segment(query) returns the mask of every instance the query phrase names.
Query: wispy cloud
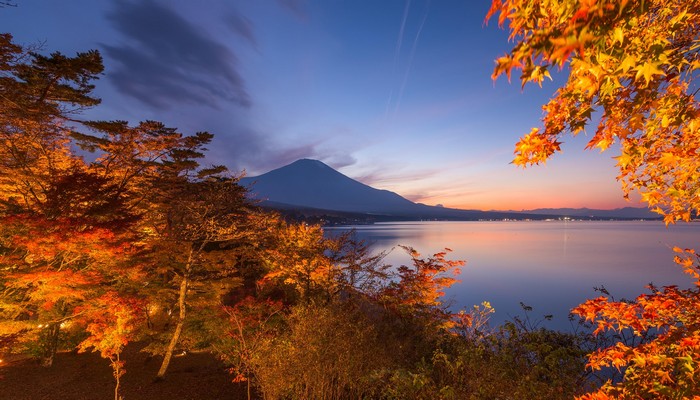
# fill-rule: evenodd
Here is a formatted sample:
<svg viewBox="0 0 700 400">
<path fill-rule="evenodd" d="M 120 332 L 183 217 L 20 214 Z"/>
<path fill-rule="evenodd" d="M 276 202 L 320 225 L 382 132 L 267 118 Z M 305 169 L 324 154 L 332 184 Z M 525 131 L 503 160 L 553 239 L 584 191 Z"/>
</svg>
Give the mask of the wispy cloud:
<svg viewBox="0 0 700 400">
<path fill-rule="evenodd" d="M 394 56 L 392 68 L 392 77 L 396 70 L 398 61 L 400 54 L 404 36 L 405 27 L 409 12 L 410 8 L 411 1 L 407 0 L 401 22 L 398 34 L 397 41 L 394 53 Z M 392 100 L 393 94 L 393 86 L 390 91 L 386 106 L 385 115 L 385 119 L 388 115 Z"/>
<path fill-rule="evenodd" d="M 212 107 L 220 107 L 223 102 L 232 103 L 244 108 L 251 107 L 251 100 L 242 77 L 238 70 L 238 61 L 235 54 L 227 47 L 166 6 L 151 0 L 138 1 L 121 1 L 105 16 L 125 39 L 124 43 L 118 45 L 102 44 L 106 54 L 116 65 L 108 77 L 120 92 L 153 107 L 164 109 L 183 103 L 208 105 Z M 238 24 L 240 35 L 252 37 L 252 25 L 247 26 Z"/>
<path fill-rule="evenodd" d="M 257 48 L 257 40 L 254 31 L 254 27 L 252 21 L 245 16 L 238 13 L 233 13 L 226 16 L 224 20 L 231 29 L 231 30 L 237 34 L 241 37 L 247 40 L 253 47 Z"/>
<path fill-rule="evenodd" d="M 279 4 L 285 8 L 290 11 L 298 18 L 305 21 L 309 18 L 306 5 L 307 1 L 305 0 L 277 0 Z"/>
<path fill-rule="evenodd" d="M 430 0 L 426 4 L 425 10 L 410 51 L 408 62 L 404 76 L 400 86 L 394 110 L 394 114 L 399 111 L 401 102 L 403 98 L 404 91 L 409 78 L 413 63 L 419 39 L 428 16 L 429 9 L 430 5 Z"/>
<path fill-rule="evenodd" d="M 413 182 L 418 181 L 432 177 L 440 173 L 438 169 L 432 170 L 417 171 L 397 172 L 387 173 L 385 169 L 378 169 L 352 178 L 365 184 L 381 188 L 384 186 L 390 186 L 396 184 L 404 184 L 407 182 Z"/>
</svg>

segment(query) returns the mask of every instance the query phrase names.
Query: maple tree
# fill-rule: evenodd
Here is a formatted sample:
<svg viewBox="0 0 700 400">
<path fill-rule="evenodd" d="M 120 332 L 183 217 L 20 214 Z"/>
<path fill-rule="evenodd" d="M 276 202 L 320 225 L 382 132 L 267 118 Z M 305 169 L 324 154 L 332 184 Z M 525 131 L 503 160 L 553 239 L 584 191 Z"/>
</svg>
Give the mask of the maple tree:
<svg viewBox="0 0 700 400">
<path fill-rule="evenodd" d="M 62 325 L 76 316 L 78 306 L 101 292 L 101 284 L 118 281 L 124 265 L 117 262 L 125 259 L 131 250 L 123 230 L 130 217 L 122 196 L 109 179 L 91 173 L 82 159 L 72 152 L 70 146 L 71 129 L 66 125 L 74 111 L 98 104 L 100 100 L 90 96 L 92 82 L 102 70 L 101 58 L 97 52 L 78 53 L 75 57 L 66 57 L 58 52 L 46 57 L 13 44 L 11 35 L 4 34 L 0 36 L 0 87 L 2 107 L 0 114 L 0 244 L 0 284 L 3 290 L 0 300 L 0 335 L 14 337 L 16 341 L 25 341 L 39 334 L 43 344 L 43 364 L 50 365 L 57 349 Z"/>
<path fill-rule="evenodd" d="M 651 293 L 638 296 L 634 301 L 613 301 L 603 296 L 588 300 L 571 311 L 596 325 L 595 334 L 611 330 L 619 334 L 626 330 L 639 339 L 654 333 L 652 340 L 634 346 L 619 342 L 611 346 L 597 350 L 589 355 L 588 367 L 595 371 L 608 367 L 624 371 L 624 379 L 619 384 L 608 379 L 598 391 L 579 397 L 585 400 L 617 398 L 692 398 L 700 396 L 700 388 L 697 383 L 700 377 L 700 294 L 700 255 L 691 249 L 674 248 L 677 253 L 675 260 L 694 281 L 694 288 L 681 289 L 674 285 L 660 289 L 650 285 Z"/>
<path fill-rule="evenodd" d="M 561 138 L 566 132 L 576 135 L 599 118 L 595 132 L 586 147 L 606 150 L 617 141 L 621 150 L 616 159 L 625 196 L 636 189 L 652 210 L 663 215 L 666 223 L 689 219 L 700 213 L 700 110 L 697 98 L 697 77 L 700 66 L 700 41 L 697 34 L 700 21 L 700 2 L 696 0 L 683 1 L 657 0 L 493 0 L 486 20 L 498 15 L 498 25 L 509 27 L 510 39 L 517 43 L 510 52 L 497 60 L 493 79 L 505 74 L 509 79 L 514 69 L 521 71 L 520 80 L 524 86 L 528 82 L 541 84 L 553 68 L 567 69 L 569 74 L 567 81 L 544 107 L 543 129 L 534 128 L 517 142 L 514 163 L 523 166 L 545 162 L 551 155 L 560 150 Z"/>
<path fill-rule="evenodd" d="M 324 237 L 323 231 L 320 225 L 295 224 L 280 221 L 275 230 L 274 241 L 265 252 L 266 263 L 269 270 L 262 282 L 273 282 L 278 285 L 291 287 L 301 300 L 307 302 L 316 297 L 323 297 L 327 299 L 336 292 L 336 288 L 338 284 L 339 268 L 328 255 L 324 254 L 325 250 L 333 248 L 333 241 Z"/>
<path fill-rule="evenodd" d="M 183 180 L 177 185 L 169 185 L 147 219 L 146 227 L 153 237 L 146 239 L 148 265 L 152 266 L 149 280 L 154 286 L 153 301 L 164 308 L 177 309 L 175 327 L 164 353 L 165 357 L 158 373 L 159 379 L 164 376 L 173 353 L 179 342 L 187 321 L 188 303 L 197 302 L 200 315 L 204 309 L 219 306 L 224 295 L 233 288 L 241 285 L 239 270 L 241 260 L 249 253 L 257 231 L 264 226 L 259 222 L 265 220 L 246 202 L 244 189 L 232 178 L 210 177 L 195 181 Z M 167 303 L 174 299 L 175 307 Z"/>
<path fill-rule="evenodd" d="M 599 116 L 600 120 L 587 148 L 607 149 L 617 140 L 622 153 L 616 157 L 625 196 L 635 188 L 651 209 L 663 215 L 666 224 L 689 220 L 700 212 L 700 111 L 696 95 L 698 70 L 700 66 L 700 2 L 693 0 L 684 2 L 661 0 L 583 0 L 579 1 L 493 0 L 486 20 L 498 14 L 499 25 L 509 24 L 510 38 L 517 42 L 510 53 L 498 59 L 492 78 L 505 74 L 509 79 L 513 69 L 520 69 L 522 86 L 529 82 L 542 83 L 553 67 L 568 68 L 569 78 L 544 108 L 544 129 L 535 128 L 517 143 L 514 164 L 525 166 L 543 162 L 561 148 L 560 138 L 567 132 L 578 134 Z M 633 301 L 614 301 L 606 297 L 590 299 L 572 311 L 596 326 L 595 332 L 631 333 L 633 338 L 648 338 L 651 333 L 657 335 L 651 341 L 639 340 L 630 344 L 620 341 L 589 354 L 588 365 L 593 370 L 610 367 L 623 372 L 621 382 L 606 381 L 600 389 L 581 397 L 587 399 L 631 398 L 695 398 L 700 396 L 697 385 L 699 352 L 698 307 L 700 297 L 697 252 L 677 249 L 676 261 L 696 281 L 693 289 L 682 289 L 672 286 L 659 289 L 650 285 L 652 293 L 639 296 Z"/>
<path fill-rule="evenodd" d="M 454 323 L 451 317 L 451 313 L 446 310 L 446 306 L 443 302 L 444 290 L 458 282 L 455 276 L 460 273 L 459 267 L 465 264 L 462 260 L 448 260 L 446 256 L 450 249 L 446 249 L 427 258 L 421 258 L 421 254 L 413 248 L 406 246 L 400 246 L 410 256 L 412 265 L 402 265 L 397 267 L 395 276 L 382 292 L 380 298 L 382 302 L 407 315 L 425 318 L 428 324 L 436 323 L 438 327 L 447 328 L 452 327 Z"/>
<path fill-rule="evenodd" d="M 251 400 L 251 382 L 259 371 L 261 349 L 268 345 L 279 333 L 276 319 L 282 316 L 283 306 L 281 302 L 269 300 L 263 300 L 248 296 L 232 306 L 224 306 L 223 311 L 227 318 L 230 328 L 226 330 L 226 338 L 219 346 L 218 353 L 231 367 L 229 372 L 235 375 L 233 382 L 246 382 L 247 388 L 247 398 Z M 265 385 L 269 382 L 261 382 L 256 379 L 257 385 Z"/>
<path fill-rule="evenodd" d="M 121 400 L 120 389 L 121 377 L 127 372 L 121 357 L 122 350 L 136 336 L 137 328 L 143 315 L 142 311 L 144 304 L 143 299 L 133 298 L 128 298 L 111 290 L 92 300 L 90 307 L 86 307 L 86 313 L 81 316 L 86 325 L 86 331 L 91 335 L 78 345 L 79 351 L 86 351 L 91 348 L 95 351 L 99 351 L 102 357 L 108 359 L 113 370 L 113 375 L 115 379 L 114 400 Z"/>
</svg>

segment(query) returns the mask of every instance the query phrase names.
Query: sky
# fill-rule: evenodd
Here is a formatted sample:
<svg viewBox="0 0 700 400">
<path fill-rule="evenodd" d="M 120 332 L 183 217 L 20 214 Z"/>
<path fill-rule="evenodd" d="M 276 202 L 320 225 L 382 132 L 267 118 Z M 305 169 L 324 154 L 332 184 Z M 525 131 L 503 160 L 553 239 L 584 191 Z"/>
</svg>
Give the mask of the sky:
<svg viewBox="0 0 700 400">
<path fill-rule="evenodd" d="M 641 204 L 623 200 L 615 166 L 616 149 L 604 153 L 583 150 L 593 131 L 565 138 L 562 152 L 543 165 L 524 169 L 510 164 L 518 137 L 541 125 L 542 105 L 566 79 L 565 72 L 556 73 L 543 87 L 490 79 L 495 59 L 513 47 L 495 21 L 484 25 L 489 0 L 71 0 L 15 0 L 17 7 L 0 7 L 0 26 L 21 44 L 39 46 L 42 53 L 60 52 L 67 55 L 96 48 L 104 56 L 105 72 L 96 85 L 95 95 L 102 98 L 102 104 L 85 112 L 81 118 L 130 121 L 157 120 L 188 135 L 203 130 L 215 134 L 204 164 L 226 164 L 234 173 L 255 176 L 302 158 L 318 159 L 350 177 L 377 188 L 391 190 L 415 202 L 457 208 L 491 210 L 579 207 L 610 209 Z"/>
</svg>

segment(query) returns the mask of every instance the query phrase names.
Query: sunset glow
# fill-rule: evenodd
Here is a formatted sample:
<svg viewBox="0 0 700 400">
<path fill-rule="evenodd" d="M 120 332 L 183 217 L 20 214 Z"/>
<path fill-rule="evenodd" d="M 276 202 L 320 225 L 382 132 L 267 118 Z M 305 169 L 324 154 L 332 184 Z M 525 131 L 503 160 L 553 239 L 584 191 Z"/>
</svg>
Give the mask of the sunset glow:
<svg viewBox="0 0 700 400">
<path fill-rule="evenodd" d="M 213 2 L 202 8 L 199 4 L 155 1 L 97 2 L 84 0 L 63 4 L 51 2 L 29 2 L 0 12 L 1 23 L 19 42 L 29 44 L 43 42 L 50 48 L 69 54 L 94 47 L 103 53 L 108 73 L 97 84 L 97 94 L 110 100 L 85 115 L 91 118 L 129 118 L 132 123 L 146 119 L 166 120 L 184 132 L 207 130 L 216 135 L 207 159 L 254 176 L 302 158 L 318 159 L 351 177 L 378 188 L 391 190 L 417 202 L 469 209 L 524 209 L 544 207 L 614 208 L 640 204 L 625 202 L 615 180 L 614 149 L 603 154 L 582 150 L 589 136 L 585 133 L 563 146 L 565 157 L 555 157 L 547 166 L 524 171 L 511 164 L 514 146 L 520 136 L 539 124 L 540 106 L 565 79 L 564 73 L 556 74 L 540 88 L 533 86 L 522 92 L 519 83 L 490 79 L 495 59 L 509 49 L 507 34 L 493 23 L 483 25 L 489 2 L 440 1 L 388 2 Z"/>
</svg>

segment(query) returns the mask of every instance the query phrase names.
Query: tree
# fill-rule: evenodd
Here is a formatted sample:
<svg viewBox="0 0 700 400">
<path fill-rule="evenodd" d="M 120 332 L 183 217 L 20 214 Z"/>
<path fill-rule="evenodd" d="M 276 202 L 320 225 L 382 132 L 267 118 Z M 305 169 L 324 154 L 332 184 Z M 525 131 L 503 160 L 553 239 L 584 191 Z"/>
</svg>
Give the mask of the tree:
<svg viewBox="0 0 700 400">
<path fill-rule="evenodd" d="M 99 351 L 102 357 L 108 359 L 113 370 L 113 375 L 115 379 L 114 400 L 121 400 L 120 389 L 121 378 L 126 372 L 123 362 L 120 357 L 123 349 L 134 337 L 142 315 L 143 301 L 137 298 L 128 298 L 113 291 L 107 292 L 94 300 L 96 304 L 87 309 L 86 318 L 87 331 L 91 335 L 79 344 L 80 351 L 86 351 L 91 348 L 95 351 Z"/>
<path fill-rule="evenodd" d="M 413 318 L 417 317 L 423 319 L 426 326 L 435 326 L 441 328 L 452 327 L 453 323 L 451 315 L 447 310 L 447 306 L 443 301 L 444 291 L 458 281 L 454 276 L 460 273 L 459 267 L 465 264 L 462 260 L 447 260 L 446 256 L 450 249 L 446 249 L 427 258 L 421 258 L 421 254 L 411 247 L 401 246 L 411 257 L 412 266 L 402 265 L 398 267 L 394 278 L 381 293 L 381 300 L 384 304 L 400 313 Z"/>
<path fill-rule="evenodd" d="M 560 138 L 567 130 L 576 135 L 594 120 L 596 111 L 600 112 L 600 122 L 588 146 L 605 150 L 618 140 L 622 151 L 617 160 L 625 195 L 635 188 L 653 210 L 663 215 L 667 224 L 690 219 L 700 212 L 700 109 L 696 96 L 698 70 L 700 66 L 700 40 L 697 27 L 700 22 L 700 2 L 694 0 L 683 2 L 663 0 L 583 0 L 579 1 L 493 0 L 487 19 L 498 13 L 501 27 L 507 21 L 516 45 L 510 53 L 498 59 L 493 76 L 510 75 L 513 69 L 521 69 L 521 83 L 541 83 L 553 66 L 568 67 L 570 74 L 566 83 L 544 107 L 544 130 L 535 128 L 517 143 L 514 163 L 523 166 L 543 162 L 560 148 Z M 657 338 L 632 345 L 619 342 L 588 355 L 588 366 L 594 370 L 609 366 L 625 372 L 622 382 L 607 381 L 598 391 L 581 397 L 585 399 L 687 398 L 700 396 L 697 383 L 700 335 L 697 306 L 700 302 L 697 254 L 692 250 L 675 250 L 686 255 L 675 258 L 695 280 L 695 289 L 681 290 L 674 286 L 659 289 L 650 285 L 652 293 L 628 302 L 616 302 L 604 297 L 589 300 L 575 309 L 575 313 L 597 326 L 595 333 L 610 331 L 615 333 L 630 332 L 639 339 L 656 332 Z"/>
<path fill-rule="evenodd" d="M 377 398 L 373 385 L 373 374 L 378 374 L 389 366 L 393 355 L 388 353 L 385 340 L 376 329 L 375 323 L 351 303 L 309 301 L 292 306 L 288 312 L 281 316 L 275 328 L 268 327 L 268 335 L 263 331 L 249 337 L 246 347 L 239 347 L 238 351 L 255 350 L 246 354 L 245 367 L 252 375 L 264 399 L 340 399 Z M 234 320 L 233 333 L 239 343 L 242 337 L 238 332 L 238 322 Z"/>
<path fill-rule="evenodd" d="M 315 298 L 319 299 L 328 300 L 337 293 L 339 273 L 339 268 L 333 261 L 326 252 L 335 246 L 334 240 L 324 237 L 322 228 L 318 225 L 297 224 L 280 221 L 274 231 L 274 242 L 265 250 L 265 257 L 269 272 L 264 276 L 263 282 L 272 282 L 281 287 L 285 286 L 291 288 L 303 302 L 308 302 Z M 289 299 L 293 302 L 298 299 Z"/>
<path fill-rule="evenodd" d="M 154 303 L 170 308 L 169 304 L 162 304 L 164 300 L 169 301 L 174 295 L 178 312 L 174 330 L 164 353 L 165 357 L 158 373 L 158 378 L 162 378 L 165 374 L 173 353 L 180 340 L 187 318 L 188 303 L 197 299 L 202 309 L 218 307 L 224 295 L 233 288 L 241 285 L 239 273 L 240 262 L 250 250 L 249 244 L 255 241 L 254 237 L 261 220 L 245 200 L 245 190 L 232 179 L 210 177 L 202 180 L 180 182 L 178 187 L 167 189 L 166 194 L 155 206 L 154 213 L 148 217 L 150 225 L 146 227 L 154 236 L 148 240 L 148 264 L 152 265 L 150 280 L 156 288 Z"/>
<path fill-rule="evenodd" d="M 349 298 L 358 294 L 376 300 L 389 283 L 392 266 L 384 262 L 387 252 L 372 253 L 371 244 L 357 237 L 356 232 L 352 230 L 336 237 L 330 242 L 332 246 L 328 251 L 331 259 L 338 269 L 337 284 L 341 295 Z"/>
<path fill-rule="evenodd" d="M 91 173 L 82 159 L 72 152 L 70 146 L 71 131 L 66 125 L 75 111 L 98 104 L 99 100 L 91 96 L 92 82 L 102 71 L 101 57 L 96 51 L 79 53 L 74 57 L 67 57 L 57 52 L 46 57 L 13 44 L 11 35 L 3 33 L 0 37 L 0 225 L 0 318 L 0 335 L 13 336 L 17 341 L 40 331 L 44 346 L 43 363 L 50 366 L 57 348 L 62 324 L 75 317 L 77 306 L 91 297 L 100 295 L 103 283 L 121 281 L 116 275 L 124 270 L 117 266 L 129 252 L 125 243 L 124 228 L 129 218 L 122 195 L 108 178 Z"/>
<path fill-rule="evenodd" d="M 504 74 L 510 79 L 513 68 L 521 71 L 520 80 L 523 86 L 529 82 L 541 83 L 555 67 L 568 69 L 569 75 L 566 83 L 543 108 L 545 114 L 543 119 L 544 129 L 534 128 L 517 143 L 514 164 L 524 166 L 545 162 L 551 155 L 560 150 L 560 138 L 569 131 L 574 136 L 600 117 L 596 130 L 587 147 L 606 150 L 617 140 L 622 152 L 616 157 L 625 196 L 635 189 L 652 210 L 663 215 L 667 224 L 680 220 L 687 221 L 700 212 L 700 107 L 696 96 L 698 88 L 695 80 L 700 68 L 700 44 L 697 27 L 700 23 L 700 1 L 642 0 L 574 0 L 558 1 L 536 0 L 493 0 L 486 20 L 497 14 L 499 25 L 509 24 L 510 38 L 517 43 L 510 52 L 497 60 L 493 78 Z"/>
<path fill-rule="evenodd" d="M 606 367 L 624 371 L 624 379 L 620 382 L 606 381 L 599 391 L 580 397 L 584 400 L 616 398 L 626 399 L 647 398 L 669 399 L 696 398 L 700 395 L 700 327 L 700 259 L 700 255 L 691 249 L 674 248 L 677 253 L 675 260 L 694 280 L 694 288 L 683 289 L 673 286 L 660 289 L 650 285 L 651 294 L 642 294 L 633 301 L 612 301 L 605 296 L 588 300 L 574 309 L 573 313 L 594 323 L 597 327 L 595 333 L 610 331 L 620 334 L 627 331 L 637 338 L 644 338 L 654 333 L 653 339 L 634 346 L 619 342 L 606 348 L 599 349 L 589 355 L 588 365 L 594 372 Z"/>
</svg>

